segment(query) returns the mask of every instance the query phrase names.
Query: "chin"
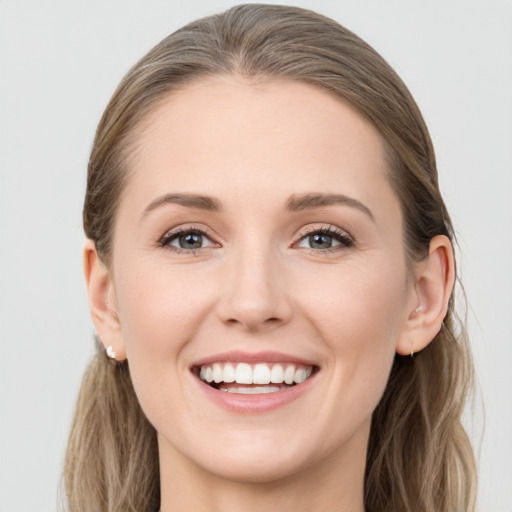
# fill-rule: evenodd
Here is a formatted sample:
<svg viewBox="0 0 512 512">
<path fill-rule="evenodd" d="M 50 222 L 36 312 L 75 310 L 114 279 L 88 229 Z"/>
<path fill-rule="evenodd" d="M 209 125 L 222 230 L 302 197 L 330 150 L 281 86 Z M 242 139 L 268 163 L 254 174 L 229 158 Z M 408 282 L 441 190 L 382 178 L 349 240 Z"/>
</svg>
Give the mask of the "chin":
<svg viewBox="0 0 512 512">
<path fill-rule="evenodd" d="M 217 460 L 217 464 L 209 464 L 205 469 L 210 473 L 220 479 L 243 483 L 263 484 L 281 481 L 294 476 L 307 468 L 306 462 L 300 459 L 296 453 L 294 457 L 283 457 L 280 453 L 275 453 L 264 456 L 255 454 L 251 458 L 251 454 L 244 453 L 243 456 L 221 457 Z"/>
</svg>

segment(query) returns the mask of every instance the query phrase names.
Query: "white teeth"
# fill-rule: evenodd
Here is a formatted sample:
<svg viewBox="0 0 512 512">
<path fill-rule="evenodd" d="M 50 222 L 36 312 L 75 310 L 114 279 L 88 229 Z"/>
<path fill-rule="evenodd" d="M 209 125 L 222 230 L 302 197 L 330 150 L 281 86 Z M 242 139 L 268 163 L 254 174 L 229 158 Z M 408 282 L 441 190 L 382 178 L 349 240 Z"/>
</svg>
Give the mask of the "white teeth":
<svg viewBox="0 0 512 512">
<path fill-rule="evenodd" d="M 219 389 L 230 393 L 245 394 L 255 394 L 270 393 L 280 391 L 280 388 L 275 386 L 257 386 L 249 388 L 247 387 L 237 387 L 223 388 L 222 385 Z"/>
<path fill-rule="evenodd" d="M 246 363 L 238 363 L 235 374 L 235 381 L 240 384 L 253 384 L 253 374 L 252 369 L 250 365 Z"/>
<path fill-rule="evenodd" d="M 212 368 L 213 372 L 213 379 L 215 383 L 220 383 L 223 379 L 223 371 L 219 363 L 214 363 Z"/>
<path fill-rule="evenodd" d="M 201 366 L 198 373 L 198 377 L 205 382 L 218 384 L 223 383 L 235 383 L 247 385 L 260 385 L 277 384 L 290 386 L 294 384 L 300 384 L 309 378 L 312 374 L 313 370 L 313 366 L 305 366 L 286 363 L 258 363 L 254 365 L 242 362 L 237 364 L 226 362 L 217 362 Z M 266 386 L 267 391 L 257 391 L 260 392 L 272 392 L 276 390 L 283 389 L 276 386 Z M 250 389 L 264 389 L 259 387 L 255 386 Z M 242 389 L 235 386 L 230 386 L 230 388 L 237 389 Z M 236 391 L 242 393 L 246 391 Z"/>
<path fill-rule="evenodd" d="M 295 371 L 294 380 L 294 382 L 298 384 L 304 382 L 306 379 L 306 369 L 300 368 Z"/>
<path fill-rule="evenodd" d="M 223 373 L 223 382 L 227 383 L 231 383 L 235 381 L 235 369 L 232 364 L 228 363 L 227 362 L 224 366 Z"/>
<path fill-rule="evenodd" d="M 287 384 L 293 384 L 295 375 L 295 367 L 294 365 L 290 365 L 288 366 L 287 366 L 284 372 L 284 382 Z"/>
<path fill-rule="evenodd" d="M 284 371 L 282 365 L 278 364 L 274 364 L 271 370 L 270 374 L 270 382 L 275 383 L 282 383 L 284 380 Z"/>
<path fill-rule="evenodd" d="M 253 372 L 252 381 L 253 384 L 266 384 L 270 383 L 271 379 L 271 372 L 269 368 L 266 364 L 257 364 L 254 368 Z"/>
</svg>

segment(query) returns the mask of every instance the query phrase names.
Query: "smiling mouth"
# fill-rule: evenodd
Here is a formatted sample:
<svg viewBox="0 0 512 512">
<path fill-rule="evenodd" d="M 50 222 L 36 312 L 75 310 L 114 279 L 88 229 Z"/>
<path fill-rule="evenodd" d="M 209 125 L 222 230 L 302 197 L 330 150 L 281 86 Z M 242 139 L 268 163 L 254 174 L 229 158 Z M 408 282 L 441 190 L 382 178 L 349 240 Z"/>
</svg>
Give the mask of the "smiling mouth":
<svg viewBox="0 0 512 512">
<path fill-rule="evenodd" d="M 289 363 L 262 363 L 252 364 L 241 362 L 237 363 L 223 362 L 214 362 L 216 363 L 202 365 L 194 368 L 195 375 L 202 381 L 217 390 L 231 393 L 246 394 L 257 394 L 278 392 L 288 389 L 304 382 L 314 373 L 316 367 Z"/>
</svg>

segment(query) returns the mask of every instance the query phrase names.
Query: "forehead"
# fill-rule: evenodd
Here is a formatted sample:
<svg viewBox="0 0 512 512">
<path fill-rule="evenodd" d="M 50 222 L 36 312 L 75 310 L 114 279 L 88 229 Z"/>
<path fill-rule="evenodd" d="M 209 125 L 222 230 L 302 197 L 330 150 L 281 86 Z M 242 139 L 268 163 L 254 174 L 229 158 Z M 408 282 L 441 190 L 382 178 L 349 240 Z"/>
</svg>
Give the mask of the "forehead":
<svg viewBox="0 0 512 512">
<path fill-rule="evenodd" d="M 354 195 L 366 200 L 378 199 L 383 187 L 389 189 L 387 177 L 388 169 L 382 138 L 373 125 L 347 103 L 312 85 L 291 81 L 250 82 L 240 77 L 220 76 L 199 81 L 174 92 L 164 99 L 137 129 L 137 145 L 129 160 L 130 178 L 127 188 L 137 192 L 147 202 L 155 195 L 173 191 L 205 193 L 221 197 L 228 191 L 230 196 L 284 194 L 291 192 L 328 191 Z"/>
</svg>

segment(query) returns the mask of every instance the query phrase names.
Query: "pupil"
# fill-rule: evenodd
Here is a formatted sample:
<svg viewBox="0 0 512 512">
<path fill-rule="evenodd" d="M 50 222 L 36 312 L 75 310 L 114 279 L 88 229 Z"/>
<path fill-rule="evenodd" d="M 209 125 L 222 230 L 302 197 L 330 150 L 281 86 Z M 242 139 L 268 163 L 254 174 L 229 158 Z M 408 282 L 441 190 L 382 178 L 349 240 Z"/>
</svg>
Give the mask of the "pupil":
<svg viewBox="0 0 512 512">
<path fill-rule="evenodd" d="M 317 234 L 310 236 L 310 244 L 312 248 L 330 248 L 332 245 L 332 237 L 324 234 Z"/>
<path fill-rule="evenodd" d="M 190 234 L 183 235 L 179 237 L 179 243 L 182 248 L 193 249 L 202 247 L 202 235 L 194 233 L 188 233 Z"/>
</svg>

